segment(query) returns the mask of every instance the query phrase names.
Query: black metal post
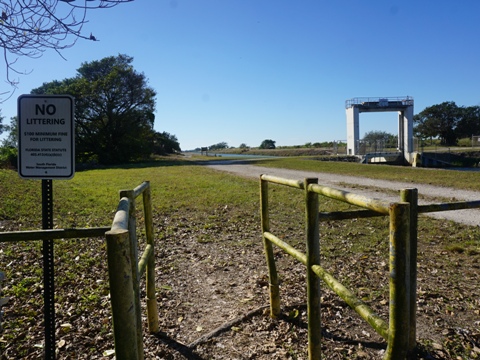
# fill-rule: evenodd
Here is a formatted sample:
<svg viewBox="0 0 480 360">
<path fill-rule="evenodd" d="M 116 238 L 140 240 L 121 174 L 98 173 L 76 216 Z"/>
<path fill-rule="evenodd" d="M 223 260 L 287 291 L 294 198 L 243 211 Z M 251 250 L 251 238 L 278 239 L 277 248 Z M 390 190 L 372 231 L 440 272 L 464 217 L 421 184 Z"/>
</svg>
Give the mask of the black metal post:
<svg viewBox="0 0 480 360">
<path fill-rule="evenodd" d="M 45 359 L 55 359 L 55 319 L 54 296 L 54 240 L 43 240 L 43 254 L 44 276 L 44 312 L 45 334 Z M 53 182 L 49 179 L 42 179 L 42 229 L 53 229 Z"/>
</svg>

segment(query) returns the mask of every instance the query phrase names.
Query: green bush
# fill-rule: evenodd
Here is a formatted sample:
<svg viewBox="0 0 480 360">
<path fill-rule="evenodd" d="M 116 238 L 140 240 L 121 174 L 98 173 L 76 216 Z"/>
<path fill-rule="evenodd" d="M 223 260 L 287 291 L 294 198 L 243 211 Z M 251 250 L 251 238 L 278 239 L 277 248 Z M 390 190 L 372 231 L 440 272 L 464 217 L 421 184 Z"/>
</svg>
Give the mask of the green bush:
<svg viewBox="0 0 480 360">
<path fill-rule="evenodd" d="M 0 147 L 0 168 L 3 168 L 16 169 L 17 167 L 18 152 L 16 148 L 10 147 Z"/>
</svg>

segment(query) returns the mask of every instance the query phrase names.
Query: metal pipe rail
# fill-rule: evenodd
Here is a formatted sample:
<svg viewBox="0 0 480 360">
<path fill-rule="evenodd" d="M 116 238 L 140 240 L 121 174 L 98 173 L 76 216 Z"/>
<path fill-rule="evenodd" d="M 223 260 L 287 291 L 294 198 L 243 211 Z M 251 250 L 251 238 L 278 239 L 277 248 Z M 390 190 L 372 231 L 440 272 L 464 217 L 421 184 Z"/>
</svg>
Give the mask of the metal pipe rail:
<svg viewBox="0 0 480 360">
<path fill-rule="evenodd" d="M 356 297 L 354 293 L 353 293 L 321 266 L 317 265 L 313 265 L 312 270 L 335 292 L 353 309 L 365 320 L 375 328 L 378 328 L 378 332 L 386 341 L 388 338 L 388 325 L 382 318 L 375 314 L 373 310 L 361 300 Z M 263 236 L 300 262 L 306 266 L 307 260 L 306 255 L 280 239 L 271 233 L 265 232 Z"/>
<path fill-rule="evenodd" d="M 329 187 L 316 184 L 311 184 L 307 190 L 318 194 L 326 197 L 344 202 L 349 204 L 354 205 L 361 207 L 365 209 L 371 210 L 377 213 L 387 215 L 390 213 L 390 208 L 392 203 L 377 199 L 365 197 L 365 196 Z"/>
<path fill-rule="evenodd" d="M 120 190 L 120 200 L 113 220 L 111 229 L 106 233 L 112 308 L 116 359 L 143 359 L 143 341 L 139 285 L 141 275 L 146 274 L 146 291 L 148 328 L 151 333 L 159 332 L 158 309 L 155 292 L 155 278 L 154 237 L 150 186 L 149 182 L 144 182 L 132 190 Z M 138 251 L 138 244 L 136 232 L 136 208 L 135 199 L 143 194 L 143 206 L 145 223 L 146 239 L 147 244 L 139 260 Z"/>
<path fill-rule="evenodd" d="M 315 305 L 320 309 L 318 284 L 308 275 L 311 271 L 319 277 L 380 334 L 388 343 L 384 359 L 404 359 L 416 347 L 416 310 L 418 214 L 423 213 L 480 208 L 480 200 L 423 205 L 418 205 L 418 189 L 401 189 L 399 202 L 387 202 L 316 184 L 318 179 L 305 179 L 305 182 L 266 175 L 260 175 L 261 215 L 262 231 L 270 282 L 270 311 L 272 318 L 280 314 L 280 303 L 278 279 L 273 253 L 272 244 L 279 247 L 298 261 L 307 266 L 307 281 L 309 341 L 309 359 L 320 358 L 320 320 L 319 311 L 315 311 Z M 390 216 L 390 299 L 388 324 L 330 274 L 319 265 L 319 239 L 318 222 L 323 221 L 373 217 L 376 216 Z M 269 232 L 268 182 L 306 191 L 307 253 L 306 255 Z M 362 210 L 326 212 L 318 212 L 318 199 L 311 194 L 324 196 L 366 209 Z"/>
<path fill-rule="evenodd" d="M 395 97 L 360 97 L 349 99 L 345 101 L 345 108 L 349 108 L 355 105 L 360 105 L 366 103 L 377 103 L 382 101 L 395 102 L 401 103 L 403 105 L 413 105 L 414 100 L 412 96 L 397 96 Z"/>
<path fill-rule="evenodd" d="M 125 197 L 120 199 L 110 230 L 110 231 L 123 230 L 128 230 L 128 224 L 130 204 L 129 198 Z"/>
<path fill-rule="evenodd" d="M 276 245 L 307 267 L 308 354 L 310 359 L 317 359 L 321 357 L 321 333 L 320 292 L 319 279 L 321 279 L 364 319 L 368 322 L 377 333 L 387 340 L 387 349 L 384 359 L 404 359 L 410 347 L 410 321 L 404 322 L 405 318 L 410 319 L 410 281 L 412 276 L 408 260 L 410 256 L 410 204 L 406 202 L 391 203 L 324 186 L 318 185 L 318 179 L 305 179 L 304 182 L 265 175 L 260 175 L 261 215 L 262 231 L 270 284 L 270 313 L 273 318 L 280 314 L 280 300 L 278 279 L 272 245 Z M 352 218 L 356 215 L 360 217 L 381 216 L 389 215 L 390 222 L 390 299 L 388 323 L 376 314 L 351 291 L 320 266 L 319 221 L 327 219 Z M 271 233 L 269 229 L 268 190 L 268 182 L 304 190 L 306 202 L 306 231 L 307 253 L 303 254 Z M 336 212 L 333 216 L 318 212 L 318 194 L 366 209 L 359 211 L 348 211 L 346 216 Z"/>
<path fill-rule="evenodd" d="M 4 232 L 0 233 L 0 242 L 34 241 L 43 240 L 65 239 L 78 238 L 103 237 L 106 231 L 110 229 L 109 227 L 96 227 L 92 228 L 82 228 L 58 229 L 38 230 L 22 231 Z"/>
<path fill-rule="evenodd" d="M 304 189 L 304 184 L 303 182 L 299 180 L 285 179 L 280 177 L 263 174 L 261 176 L 261 180 L 270 182 L 291 187 L 300 189 Z"/>
<path fill-rule="evenodd" d="M 480 200 L 478 201 L 461 202 L 443 203 L 436 204 L 420 205 L 418 207 L 418 212 L 421 213 L 439 212 L 444 211 L 449 211 L 467 209 L 480 208 Z"/>
</svg>

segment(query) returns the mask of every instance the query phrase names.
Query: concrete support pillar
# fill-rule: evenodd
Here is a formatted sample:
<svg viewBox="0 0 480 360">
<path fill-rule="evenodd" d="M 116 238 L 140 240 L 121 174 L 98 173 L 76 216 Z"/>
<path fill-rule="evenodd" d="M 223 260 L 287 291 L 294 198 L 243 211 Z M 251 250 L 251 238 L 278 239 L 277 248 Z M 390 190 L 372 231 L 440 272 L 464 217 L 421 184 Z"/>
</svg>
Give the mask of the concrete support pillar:
<svg viewBox="0 0 480 360">
<path fill-rule="evenodd" d="M 347 127 L 347 155 L 357 155 L 358 151 L 359 129 L 359 110 L 355 105 L 346 109 Z"/>
<path fill-rule="evenodd" d="M 404 138 L 404 113 L 403 111 L 399 111 L 398 114 L 398 133 L 397 148 L 398 150 L 403 152 L 404 146 L 403 140 Z"/>
<path fill-rule="evenodd" d="M 409 105 L 403 113 L 404 121 L 404 141 L 405 157 L 410 164 L 413 160 L 413 150 L 414 152 L 413 143 L 413 118 L 414 114 L 413 105 Z"/>
</svg>

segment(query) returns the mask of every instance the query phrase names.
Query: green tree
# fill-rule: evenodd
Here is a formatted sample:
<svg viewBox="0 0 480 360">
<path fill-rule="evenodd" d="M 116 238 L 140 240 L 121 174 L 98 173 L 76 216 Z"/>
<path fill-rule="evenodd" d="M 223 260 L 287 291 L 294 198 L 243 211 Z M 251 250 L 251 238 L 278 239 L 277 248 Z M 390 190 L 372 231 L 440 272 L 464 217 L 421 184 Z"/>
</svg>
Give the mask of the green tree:
<svg viewBox="0 0 480 360">
<path fill-rule="evenodd" d="M 383 143 L 385 147 L 395 147 L 397 144 L 397 136 L 394 135 L 384 131 L 372 131 L 365 133 L 365 134 L 362 140 L 372 145 L 372 144 L 376 144 L 379 142 Z"/>
<path fill-rule="evenodd" d="M 457 138 L 463 138 L 467 137 L 469 138 L 473 135 L 480 135 L 480 106 L 471 106 L 469 107 L 463 107 L 461 110 L 461 118 L 458 123 L 456 130 Z"/>
<path fill-rule="evenodd" d="M 3 120 L 4 118 L 1 114 L 1 110 L 0 113 L 0 136 L 5 130 L 5 125 L 3 124 Z"/>
<path fill-rule="evenodd" d="M 76 151 L 78 162 L 85 162 L 93 159 L 103 164 L 117 164 L 148 157 L 153 150 L 154 136 L 153 126 L 154 122 L 155 100 L 155 91 L 147 85 L 147 80 L 144 74 L 136 72 L 132 65 L 133 58 L 126 55 L 119 55 L 105 58 L 101 60 L 82 64 L 75 78 L 47 83 L 36 89 L 32 90 L 32 94 L 69 94 L 75 97 L 76 137 Z"/>
<path fill-rule="evenodd" d="M 428 138 L 432 140 L 438 136 L 438 134 L 435 127 L 433 122 L 429 121 L 422 121 L 421 115 L 417 114 L 413 116 L 414 125 L 414 136 L 425 139 Z"/>
<path fill-rule="evenodd" d="M 436 137 L 440 138 L 442 145 L 450 146 L 456 144 L 458 139 L 456 131 L 456 128 L 462 116 L 462 109 L 457 106 L 454 102 L 444 102 L 442 103 L 428 107 L 418 114 L 414 116 L 415 128 L 415 133 L 421 137 L 428 138 L 432 138 Z"/>
<path fill-rule="evenodd" d="M 225 142 L 222 142 L 209 146 L 209 150 L 213 150 L 212 151 L 216 150 L 220 150 L 227 149 L 228 148 L 228 144 Z"/>
<path fill-rule="evenodd" d="M 17 118 L 13 116 L 10 120 L 10 125 L 2 125 L 1 122 L 4 118 L 0 116 L 0 133 L 4 131 L 8 133 L 7 137 L 2 140 L 0 146 L 0 167 L 12 168 L 16 168 L 17 164 L 17 157 L 18 153 L 17 146 L 18 148 L 17 131 Z"/>
<path fill-rule="evenodd" d="M 153 145 L 153 153 L 160 155 L 172 154 L 176 152 L 181 152 L 181 148 L 176 136 L 168 133 L 169 132 L 155 132 L 154 136 Z"/>
<path fill-rule="evenodd" d="M 264 139 L 259 147 L 261 149 L 274 149 L 276 148 L 275 144 L 276 142 L 270 139 Z"/>
<path fill-rule="evenodd" d="M 8 133 L 7 137 L 2 140 L 1 146 L 4 147 L 15 148 L 15 150 L 18 146 L 18 137 L 17 132 L 18 126 L 17 117 L 15 116 L 10 118 L 10 125 L 3 125 L 3 128 L 4 132 Z"/>
</svg>

